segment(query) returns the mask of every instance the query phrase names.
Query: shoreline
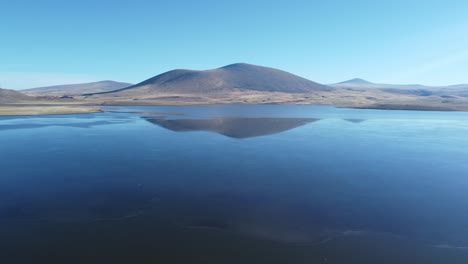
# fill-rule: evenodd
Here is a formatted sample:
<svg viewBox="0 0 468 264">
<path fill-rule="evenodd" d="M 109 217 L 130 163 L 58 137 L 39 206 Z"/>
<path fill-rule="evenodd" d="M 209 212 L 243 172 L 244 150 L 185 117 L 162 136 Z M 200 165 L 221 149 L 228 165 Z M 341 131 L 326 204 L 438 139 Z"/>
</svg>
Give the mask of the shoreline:
<svg viewBox="0 0 468 264">
<path fill-rule="evenodd" d="M 157 103 L 142 103 L 138 104 L 121 102 L 116 101 L 111 104 L 104 103 L 102 104 L 95 104 L 95 106 L 110 107 L 114 106 L 117 107 L 126 107 L 124 106 L 137 107 L 157 106 L 164 107 L 207 107 L 231 105 L 236 105 L 240 106 L 245 105 L 247 106 L 252 105 L 274 105 L 297 106 L 317 106 L 324 107 L 345 108 L 349 109 L 372 110 L 403 111 L 445 112 L 468 112 L 468 107 L 464 108 L 436 106 L 409 104 L 385 104 L 363 105 L 348 105 L 344 104 L 342 105 L 324 104 L 302 103 L 280 102 L 256 103 L 258 102 L 248 103 L 222 103 L 224 102 L 189 103 L 163 104 Z"/>
<path fill-rule="evenodd" d="M 150 106 L 173 107 L 182 107 L 186 106 L 191 107 L 204 107 L 228 105 L 269 105 L 314 106 L 326 106 L 338 108 L 358 109 L 367 110 L 406 111 L 460 112 L 468 112 L 466 109 L 447 108 L 435 106 L 430 106 L 407 104 L 390 104 L 368 105 L 365 106 L 359 105 L 354 106 L 346 105 L 310 104 L 292 103 L 285 102 L 285 103 L 218 103 L 209 102 L 203 103 L 181 103 L 171 104 L 145 103 L 139 104 L 119 102 L 114 102 L 115 104 L 74 104 L 36 104 L 32 103 L 26 104 L 6 104 L 0 105 L 0 117 L 15 116 L 36 116 L 59 115 L 87 114 L 105 112 L 101 107 L 109 107 L 113 106 L 117 107 L 132 106 Z"/>
<path fill-rule="evenodd" d="M 59 115 L 87 114 L 103 112 L 100 108 L 96 107 L 57 105 L 53 106 L 35 105 L 0 105 L 0 117 L 17 116 L 36 116 Z"/>
</svg>

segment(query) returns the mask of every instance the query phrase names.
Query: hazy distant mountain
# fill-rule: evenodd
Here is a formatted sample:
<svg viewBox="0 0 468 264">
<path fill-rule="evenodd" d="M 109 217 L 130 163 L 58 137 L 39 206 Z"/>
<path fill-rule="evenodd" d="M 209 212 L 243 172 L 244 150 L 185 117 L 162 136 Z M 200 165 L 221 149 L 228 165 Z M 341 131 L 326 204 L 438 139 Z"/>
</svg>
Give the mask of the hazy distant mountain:
<svg viewBox="0 0 468 264">
<path fill-rule="evenodd" d="M 342 82 L 341 82 L 335 85 L 367 85 L 372 84 L 372 83 L 366 80 L 358 78 L 356 78 L 354 79 L 349 80 Z"/>
<path fill-rule="evenodd" d="M 350 80 L 333 84 L 329 84 L 329 86 L 343 88 L 366 88 L 389 89 L 403 89 L 407 90 L 412 89 L 424 89 L 431 90 L 452 89 L 468 89 L 468 84 L 464 84 L 445 86 L 429 86 L 418 84 L 386 84 L 369 82 L 369 81 L 357 78 Z"/>
<path fill-rule="evenodd" d="M 209 94 L 222 92 L 243 91 L 277 92 L 296 93 L 319 91 L 331 91 L 333 88 L 320 84 L 314 82 L 287 72 L 271 68 L 241 63 L 239 63 L 212 70 L 199 71 L 191 70 L 173 70 L 154 77 L 135 85 L 117 91 L 104 93 L 114 96 L 119 96 L 132 97 L 154 95 L 162 93 L 193 94 Z"/>
<path fill-rule="evenodd" d="M 23 102 L 36 100 L 34 99 L 36 98 L 28 96 L 20 92 L 13 90 L 4 89 L 0 88 L 0 104 L 5 104 Z"/>
<path fill-rule="evenodd" d="M 427 96 L 454 97 L 468 97 L 468 85 L 464 84 L 448 86 L 426 86 L 418 84 L 387 84 L 373 83 L 359 78 L 350 80 L 334 84 L 328 85 L 337 88 L 341 88 L 355 91 L 359 91 L 370 90 L 376 92 L 384 92 L 388 93 L 406 95 Z"/>
<path fill-rule="evenodd" d="M 50 96 L 79 95 L 89 93 L 94 93 L 107 92 L 116 90 L 131 86 L 133 84 L 120 82 L 110 81 L 101 81 L 99 82 L 86 83 L 78 84 L 58 85 L 54 86 L 42 87 L 23 90 L 21 91 L 27 94 L 32 95 Z"/>
<path fill-rule="evenodd" d="M 376 83 L 370 82 L 366 80 L 358 78 L 357 78 L 346 81 L 332 84 L 329 84 L 329 86 L 343 88 L 386 88 L 407 89 L 418 89 L 425 88 L 426 86 L 418 84 L 390 84 Z"/>
<path fill-rule="evenodd" d="M 468 84 L 458 84 L 460 85 L 455 85 L 447 86 L 447 88 L 456 89 L 468 89 Z"/>
<path fill-rule="evenodd" d="M 386 88 L 405 89 L 422 89 L 427 87 L 422 85 L 416 84 L 401 85 L 393 84 L 386 84 L 374 83 L 363 79 L 357 78 L 334 84 L 329 84 L 329 86 L 340 88 L 378 88 L 382 89 Z"/>
</svg>

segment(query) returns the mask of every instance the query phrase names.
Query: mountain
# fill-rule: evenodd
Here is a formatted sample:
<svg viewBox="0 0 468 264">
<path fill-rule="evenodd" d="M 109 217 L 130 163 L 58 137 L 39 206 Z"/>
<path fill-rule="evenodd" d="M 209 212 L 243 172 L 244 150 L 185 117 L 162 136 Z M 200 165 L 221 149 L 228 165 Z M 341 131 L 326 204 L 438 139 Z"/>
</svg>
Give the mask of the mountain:
<svg viewBox="0 0 468 264">
<path fill-rule="evenodd" d="M 14 90 L 4 89 L 0 88 L 0 104 L 6 104 L 22 102 L 33 101 L 36 99 L 33 97 L 28 96 L 20 92 Z"/>
<path fill-rule="evenodd" d="M 396 84 L 386 84 L 376 83 L 370 82 L 366 80 L 358 78 L 353 79 L 349 80 L 346 81 L 328 85 L 333 87 L 340 88 L 348 88 L 346 89 L 355 88 L 362 88 L 383 89 L 425 89 L 430 87 L 426 86 L 425 86 L 417 84 L 400 85 Z"/>
<path fill-rule="evenodd" d="M 361 79 L 353 79 L 351 80 L 329 85 L 336 88 L 340 88 L 349 90 L 354 91 L 370 91 L 404 95 L 427 96 L 438 96 L 444 98 L 459 97 L 468 98 L 468 85 L 464 84 L 447 86 L 428 86 L 417 84 L 386 84 L 374 83 Z"/>
<path fill-rule="evenodd" d="M 84 94 L 91 93 L 96 93 L 107 92 L 116 90 L 131 86 L 133 84 L 127 83 L 111 81 L 105 81 L 96 82 L 76 84 L 60 85 L 27 89 L 21 91 L 29 95 L 52 96 L 64 96 L 66 95 L 71 96 Z"/>
<path fill-rule="evenodd" d="M 177 69 L 161 74 L 135 85 L 112 92 L 107 92 L 99 93 L 115 96 L 129 97 L 152 96 L 163 93 L 182 94 L 204 94 L 202 95 L 221 93 L 243 91 L 273 92 L 296 93 L 305 93 L 317 91 L 331 91 L 333 88 L 320 84 L 314 82 L 287 72 L 271 68 L 242 63 L 238 63 L 216 69 L 201 71 Z"/>
<path fill-rule="evenodd" d="M 354 78 L 354 79 L 349 80 L 342 82 L 341 82 L 335 85 L 349 85 L 347 84 L 356 85 L 367 85 L 372 84 L 372 83 L 366 80 L 358 78 Z"/>
<path fill-rule="evenodd" d="M 468 84 L 458 84 L 460 85 L 455 85 L 447 86 L 447 88 L 458 89 L 468 89 Z"/>
<path fill-rule="evenodd" d="M 185 69 L 179 69 L 166 72 L 134 85 L 113 91 L 83 94 L 73 98 L 90 104 L 113 105 L 195 105 L 218 104 L 298 104 L 329 105 L 342 107 L 365 108 L 401 109 L 455 110 L 468 109 L 468 91 L 461 86 L 449 88 L 433 87 L 418 85 L 398 85 L 373 83 L 366 80 L 357 78 L 335 84 L 327 85 L 320 84 L 281 70 L 243 63 L 237 63 L 215 69 L 202 71 Z M 173 125 L 173 122 L 161 122 L 165 125 Z"/>
</svg>

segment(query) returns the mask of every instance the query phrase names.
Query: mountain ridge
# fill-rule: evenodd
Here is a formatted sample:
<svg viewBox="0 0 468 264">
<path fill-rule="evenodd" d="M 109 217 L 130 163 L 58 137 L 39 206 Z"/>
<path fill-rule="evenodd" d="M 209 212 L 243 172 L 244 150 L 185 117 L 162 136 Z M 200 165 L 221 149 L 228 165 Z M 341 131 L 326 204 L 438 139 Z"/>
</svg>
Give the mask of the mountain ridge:
<svg viewBox="0 0 468 264">
<path fill-rule="evenodd" d="M 373 84 L 373 83 L 368 81 L 364 79 L 358 78 L 352 78 L 354 79 L 347 80 L 342 82 L 336 83 L 336 85 L 345 84 Z"/>
<path fill-rule="evenodd" d="M 132 86 L 124 88 L 114 91 L 90 94 L 85 95 L 98 95 L 102 94 L 123 95 L 130 92 L 137 94 L 175 93 L 208 94 L 213 93 L 243 91 L 276 92 L 299 93 L 318 91 L 332 91 L 334 88 L 314 82 L 288 72 L 272 68 L 244 63 L 235 63 L 215 69 L 207 70 L 201 70 L 177 69 L 165 72 L 150 78 Z"/>
<path fill-rule="evenodd" d="M 102 81 L 85 83 L 69 84 L 48 86 L 42 87 L 32 88 L 21 90 L 21 92 L 31 95 L 52 96 L 70 96 L 79 95 L 87 93 L 93 93 L 109 91 L 117 90 L 126 87 L 130 86 L 133 84 L 123 82 L 119 82 L 110 80 L 104 80 Z"/>
<path fill-rule="evenodd" d="M 419 85 L 397 85 L 373 83 L 363 79 L 357 78 L 345 81 L 337 84 L 323 85 L 285 71 L 272 68 L 244 63 L 234 63 L 216 69 L 204 70 L 177 69 L 165 72 L 133 85 L 122 82 L 120 88 L 112 87 L 102 91 L 102 85 L 113 84 L 118 82 L 106 81 L 84 84 L 46 87 L 26 91 L 26 93 L 36 95 L 36 97 L 24 97 L 25 95 L 4 92 L 1 101 L 16 102 L 23 105 L 26 101 L 36 104 L 128 105 L 198 105 L 221 104 L 298 104 L 327 105 L 341 107 L 382 109 L 435 110 L 468 110 L 468 86 L 463 84 L 443 87 L 434 87 Z"/>
<path fill-rule="evenodd" d="M 2 88 L 0 88 L 0 103 L 3 104 L 17 103 L 25 101 L 31 101 L 35 100 L 35 98 L 24 94 L 18 91 Z"/>
</svg>

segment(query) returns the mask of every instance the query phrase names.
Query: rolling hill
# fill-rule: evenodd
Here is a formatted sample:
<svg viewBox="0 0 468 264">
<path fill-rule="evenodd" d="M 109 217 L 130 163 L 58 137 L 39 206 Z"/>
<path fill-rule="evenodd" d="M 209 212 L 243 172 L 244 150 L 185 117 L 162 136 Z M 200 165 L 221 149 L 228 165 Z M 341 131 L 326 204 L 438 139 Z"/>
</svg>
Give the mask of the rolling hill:
<svg viewBox="0 0 468 264">
<path fill-rule="evenodd" d="M 242 91 L 271 92 L 296 93 L 308 93 L 316 91 L 330 91 L 334 88 L 319 84 L 314 82 L 287 72 L 271 68 L 242 63 L 237 63 L 216 69 L 201 71 L 177 69 L 159 75 L 132 86 L 115 91 L 99 93 L 101 95 L 105 94 L 120 97 L 130 97 L 137 98 L 143 96 L 154 96 L 162 93 L 181 94 L 200 94 L 207 95 L 215 93 L 237 92 Z"/>
<path fill-rule="evenodd" d="M 124 88 L 133 85 L 129 83 L 118 82 L 112 81 L 100 81 L 100 82 L 60 85 L 44 87 L 34 88 L 22 90 L 25 94 L 31 95 L 48 96 L 73 96 L 90 93 L 96 93 L 107 92 L 116 90 Z"/>
<path fill-rule="evenodd" d="M 0 104 L 11 104 L 23 102 L 27 102 L 36 100 L 36 98 L 26 95 L 20 92 L 14 90 L 4 89 L 0 88 Z"/>
<path fill-rule="evenodd" d="M 0 102 L 9 103 L 21 102 L 34 100 L 34 104 L 117 105 L 195 105 L 218 104 L 304 104 L 359 108 L 427 110 L 468 110 L 468 85 L 460 85 L 437 87 L 418 85 L 402 85 L 374 83 L 358 78 L 330 85 L 323 85 L 284 71 L 272 68 L 242 63 L 237 63 L 215 69 L 199 71 L 179 69 L 166 72 L 134 85 L 109 81 L 83 84 L 65 85 L 29 89 L 25 91 L 28 95 L 35 95 L 33 98 L 15 91 L 3 91 Z"/>
<path fill-rule="evenodd" d="M 468 85 L 464 84 L 447 86 L 428 86 L 417 84 L 388 84 L 374 83 L 361 79 L 354 79 L 346 81 L 328 85 L 337 88 L 345 89 L 353 91 L 369 91 L 380 92 L 404 95 L 412 95 L 425 97 L 426 96 L 438 96 L 444 98 L 457 97 L 461 97 L 468 98 Z"/>
</svg>

